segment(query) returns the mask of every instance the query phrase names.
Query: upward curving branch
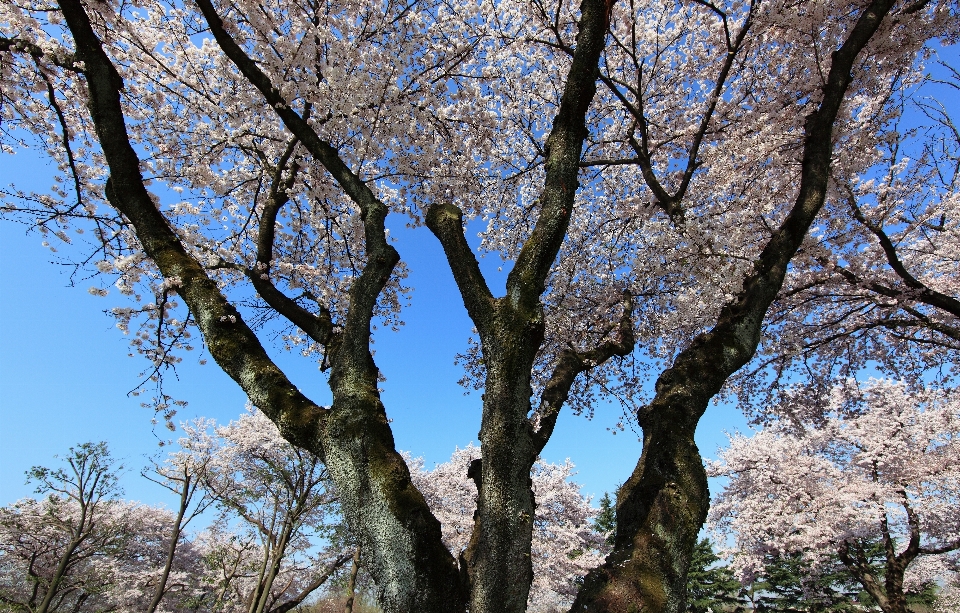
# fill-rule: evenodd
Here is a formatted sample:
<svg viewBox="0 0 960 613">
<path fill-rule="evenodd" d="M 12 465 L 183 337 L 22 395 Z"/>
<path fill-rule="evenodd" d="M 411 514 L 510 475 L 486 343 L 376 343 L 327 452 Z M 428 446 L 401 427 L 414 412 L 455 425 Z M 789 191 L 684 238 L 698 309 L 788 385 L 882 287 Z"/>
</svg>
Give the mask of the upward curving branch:
<svg viewBox="0 0 960 613">
<path fill-rule="evenodd" d="M 294 136 L 282 154 L 275 169 L 268 196 L 262 210 L 257 239 L 256 268 L 251 269 L 244 267 L 243 271 L 262 299 L 279 314 L 298 327 L 314 341 L 326 347 L 328 357 L 340 340 L 335 333 L 330 311 L 322 304 L 318 305 L 319 313 L 314 314 L 283 293 L 271 280 L 269 274 L 273 257 L 276 234 L 276 222 L 279 212 L 289 201 L 287 190 L 291 188 L 295 180 L 299 168 L 296 164 L 292 164 L 285 179 L 284 174 L 299 141 Z"/>
<path fill-rule="evenodd" d="M 832 130 L 851 80 L 854 62 L 892 7 L 894 0 L 875 0 L 863 10 L 842 46 L 834 52 L 820 107 L 806 118 L 803 144 L 804 148 L 798 197 L 788 215 L 771 236 L 734 299 L 722 308 L 714 328 L 696 337 L 657 380 L 653 402 L 638 411 L 638 421 L 644 432 L 643 453 L 634 471 L 618 494 L 615 549 L 603 567 L 590 574 L 573 607 L 574 611 L 625 611 L 632 607 L 677 613 L 684 605 L 688 557 L 709 507 L 709 493 L 701 456 L 694 441 L 695 429 L 711 398 L 718 393 L 727 379 L 753 357 L 759 343 L 763 318 L 783 284 L 788 265 L 826 199 L 833 146 Z"/>
<path fill-rule="evenodd" d="M 625 291 L 623 297 L 623 313 L 617 327 L 616 337 L 601 344 L 591 350 L 580 352 L 570 348 L 563 351 L 541 396 L 541 402 L 531 423 L 534 433 L 534 445 L 539 455 L 549 440 L 555 427 L 560 410 L 567 399 L 571 388 L 577 376 L 598 366 L 615 356 L 625 357 L 633 351 L 635 344 L 634 326 L 632 319 L 634 310 L 633 297 L 629 291 Z"/>
<path fill-rule="evenodd" d="M 287 128 L 298 140 L 326 169 L 349 197 L 359 208 L 363 220 L 367 262 L 361 275 L 355 282 L 350 292 L 350 307 L 340 342 L 354 355 L 368 354 L 370 327 L 377 300 L 399 260 L 399 253 L 386 241 L 385 222 L 388 210 L 363 180 L 347 166 L 333 146 L 319 136 L 304 117 L 297 113 L 283 97 L 270 78 L 230 35 L 224 26 L 223 21 L 210 0 L 196 0 L 197 5 L 206 20 L 217 43 L 242 74 L 261 94 Z"/>
<path fill-rule="evenodd" d="M 106 187 L 106 195 L 111 204 L 130 221 L 145 252 L 156 264 L 168 282 L 173 283 L 193 314 L 215 361 L 279 427 L 286 439 L 321 456 L 325 453 L 317 436 L 328 412 L 305 397 L 270 359 L 254 333 L 243 321 L 235 307 L 227 300 L 197 260 L 188 254 L 145 188 L 140 170 L 140 161 L 129 140 L 120 98 L 124 82 L 104 51 L 80 0 L 62 0 L 59 4 L 76 45 L 76 57 L 84 63 L 89 93 L 88 107 L 110 172 Z"/>
<path fill-rule="evenodd" d="M 599 58 L 605 46 L 605 40 L 614 1 L 584 0 L 581 5 L 581 14 L 573 59 L 567 77 L 558 111 L 544 148 L 546 160 L 544 185 L 540 195 L 541 211 L 531 235 L 524 244 L 513 268 L 507 278 L 507 297 L 514 307 L 526 310 L 534 308 L 544 291 L 547 277 L 565 238 L 579 185 L 578 178 L 583 144 L 589 132 L 585 123 L 586 114 L 596 92 L 596 82 L 599 75 Z"/>
<path fill-rule="evenodd" d="M 486 328 L 493 317 L 494 299 L 479 268 L 479 264 L 465 237 L 462 210 L 452 204 L 442 203 L 435 203 L 427 211 L 425 222 L 427 226 L 440 241 L 469 315 L 476 326 Z"/>
<path fill-rule="evenodd" d="M 289 131 L 328 172 L 358 207 L 364 228 L 365 264 L 349 290 L 349 304 L 331 361 L 330 385 L 334 398 L 332 415 L 322 434 L 327 451 L 326 462 L 339 489 L 344 515 L 370 559 L 370 569 L 380 593 L 378 600 L 385 610 L 398 613 L 413 610 L 428 612 L 462 611 L 464 596 L 456 560 L 442 543 L 439 523 L 411 481 L 408 467 L 395 448 L 394 440 L 378 390 L 379 371 L 369 350 L 371 325 L 379 297 L 399 260 L 399 253 L 386 241 L 385 222 L 388 210 L 363 180 L 344 163 L 335 148 L 317 134 L 304 117 L 295 112 L 266 75 L 229 34 L 210 0 L 195 0 L 219 46 L 250 83 L 255 86 Z"/>
</svg>

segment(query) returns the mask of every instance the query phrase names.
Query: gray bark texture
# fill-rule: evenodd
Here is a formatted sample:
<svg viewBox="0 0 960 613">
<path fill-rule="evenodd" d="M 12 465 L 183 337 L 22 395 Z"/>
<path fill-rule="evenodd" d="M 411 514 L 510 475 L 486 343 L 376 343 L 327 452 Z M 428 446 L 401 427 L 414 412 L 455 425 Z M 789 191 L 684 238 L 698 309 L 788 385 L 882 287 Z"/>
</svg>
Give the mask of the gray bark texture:
<svg viewBox="0 0 960 613">
<path fill-rule="evenodd" d="M 854 62 L 892 6 L 893 0 L 875 0 L 863 11 L 841 48 L 835 52 L 819 108 L 806 119 L 801 181 L 796 203 L 756 260 L 754 272 L 746 278 L 741 292 L 723 308 L 713 329 L 697 337 L 657 380 L 654 400 L 637 414 L 645 435 L 641 459 L 618 493 L 616 547 L 604 565 L 590 574 L 570 611 L 626 613 L 642 611 L 680 613 L 685 607 L 687 571 L 697 536 L 709 508 L 709 493 L 702 459 L 694 441 L 695 428 L 711 400 L 730 376 L 752 358 L 759 344 L 762 320 L 783 283 L 787 267 L 825 201 L 832 150 L 832 128 L 850 82 Z"/>
</svg>

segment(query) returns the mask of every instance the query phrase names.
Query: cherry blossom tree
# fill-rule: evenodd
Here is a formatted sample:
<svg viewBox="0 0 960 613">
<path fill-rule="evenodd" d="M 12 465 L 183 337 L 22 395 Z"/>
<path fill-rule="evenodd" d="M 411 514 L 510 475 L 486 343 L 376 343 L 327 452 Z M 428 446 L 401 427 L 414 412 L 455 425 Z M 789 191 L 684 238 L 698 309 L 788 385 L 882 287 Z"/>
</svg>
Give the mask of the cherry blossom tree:
<svg viewBox="0 0 960 613">
<path fill-rule="evenodd" d="M 813 572 L 835 554 L 884 612 L 907 612 L 905 594 L 934 581 L 956 582 L 956 557 L 960 547 L 960 497 L 958 467 L 960 460 L 960 404 L 955 390 L 928 390 L 912 393 L 904 384 L 877 379 L 864 388 L 856 413 L 847 408 L 849 392 L 837 390 L 831 416 L 819 430 L 796 422 L 776 423 L 750 437 L 735 436 L 717 464 L 711 467 L 712 474 L 730 479 L 711 509 L 711 520 L 717 529 L 737 539 L 733 563 L 743 578 L 757 573 L 764 555 L 771 552 L 782 554 L 802 553 Z M 881 543 L 882 573 L 871 564 L 870 543 Z"/>
<path fill-rule="evenodd" d="M 75 259 L 103 276 L 92 292 L 107 295 L 110 280 L 131 301 L 113 310 L 156 380 L 189 349 L 198 330 L 209 353 L 289 441 L 320 456 L 335 482 L 343 514 L 359 540 L 386 611 L 517 613 L 525 609 L 532 586 L 536 502 L 530 475 L 565 405 L 587 414 L 598 392 L 618 395 L 644 432 L 644 453 L 618 493 L 614 552 L 585 581 L 573 606 L 577 610 L 682 610 L 689 562 L 709 504 L 706 476 L 693 434 L 710 401 L 759 348 L 778 358 L 753 370 L 757 381 L 802 362 L 804 349 L 829 347 L 844 317 L 832 286 L 855 287 L 860 302 L 873 300 L 854 338 L 879 330 L 919 331 L 890 336 L 913 356 L 935 336 L 948 372 L 954 359 L 954 185 L 949 179 L 912 202 L 895 196 L 939 163 L 911 164 L 882 146 L 895 143 L 904 100 L 920 82 L 929 40 L 957 38 L 957 6 L 949 1 L 861 0 L 833 5 L 773 0 L 656 3 L 584 0 L 580 3 L 531 1 L 278 3 L 139 0 L 133 3 L 62 0 L 55 5 L 0 3 L 4 150 L 17 149 L 31 132 L 58 163 L 62 176 L 49 194 L 7 190 L 3 213 L 69 243 L 74 230 L 88 232 L 91 248 Z M 394 325 L 400 316 L 405 270 L 384 226 L 391 211 L 436 234 L 478 335 L 464 356 L 468 382 L 483 388 L 476 520 L 462 564 L 443 544 L 444 531 L 395 446 L 379 393 L 380 374 L 370 350 L 371 325 Z M 333 394 L 333 407 L 321 407 L 301 393 L 263 350 L 257 324 L 272 317 L 293 327 L 285 342 L 321 362 Z M 510 267 L 504 296 L 493 296 L 464 231 L 468 220 L 486 221 L 480 249 L 501 255 Z M 764 321 L 769 309 L 795 296 L 800 307 L 795 319 Z M 160 389 L 156 406 L 169 419 L 172 404 Z M 818 317 L 824 325 L 806 336 L 804 324 Z M 892 170 L 884 181 L 870 180 L 885 163 Z M 847 249 L 870 261 L 853 267 Z M 919 149 L 937 139 L 917 133 Z"/>
<path fill-rule="evenodd" d="M 960 306 L 953 252 L 958 231 L 954 225 L 957 196 L 957 162 L 959 150 L 956 109 L 945 101 L 960 87 L 960 76 L 952 66 L 939 62 L 921 86 L 898 94 L 897 104 L 907 110 L 875 152 L 876 164 L 871 172 L 853 176 L 839 168 L 833 169 L 839 206 L 848 206 L 851 223 L 818 226 L 794 264 L 797 273 L 789 276 L 768 317 L 768 331 L 759 351 L 761 357 L 736 377 L 741 398 L 762 420 L 762 411 L 771 405 L 803 406 L 807 411 L 824 409 L 830 401 L 834 382 L 877 371 L 919 387 L 934 381 L 945 384 L 955 376 Z M 791 402 L 796 392 L 808 397 L 801 403 Z M 803 386 L 789 384 L 801 379 Z"/>
<path fill-rule="evenodd" d="M 158 572 L 165 555 L 165 543 L 174 516 L 164 509 L 118 500 L 101 501 L 80 545 L 70 551 L 73 540 L 65 532 L 65 527 L 78 525 L 84 514 L 80 503 L 47 498 L 43 500 L 24 499 L 0 510 L 0 567 L 0 598 L 5 610 L 34 612 L 39 610 L 86 613 L 120 610 L 142 610 L 149 606 Z M 204 568 L 188 542 L 181 547 L 180 555 L 167 573 L 170 585 L 177 585 L 176 593 L 168 596 L 168 611 L 180 611 L 179 602 L 197 593 Z"/>
<path fill-rule="evenodd" d="M 0 510 L 0 602 L 13 610 L 97 612 L 117 610 L 210 611 L 285 613 L 302 604 L 353 556 L 354 548 L 321 547 L 321 538 L 336 527 L 335 495 L 323 486 L 329 479 L 316 458 L 281 439 L 274 424 L 258 413 L 249 413 L 231 424 L 215 429 L 210 419 L 184 424 L 185 435 L 164 463 L 154 462 L 155 472 L 143 475 L 171 490 L 180 501 L 176 511 L 119 500 L 118 472 L 104 443 L 74 446 L 65 458 L 68 467 L 54 470 L 36 467 L 28 473 L 41 484 L 37 492 L 49 494 L 43 500 L 25 499 Z M 196 537 L 185 532 L 186 525 L 214 502 L 220 510 L 212 525 Z"/>
<path fill-rule="evenodd" d="M 12 610 L 39 612 L 67 611 L 80 612 L 147 608 L 158 565 L 162 566 L 173 515 L 162 509 L 119 500 L 118 467 L 113 461 L 105 443 L 85 443 L 72 448 L 64 457 L 66 467 L 54 469 L 35 467 L 27 475 L 39 482 L 37 492 L 46 495 L 42 500 L 25 499 L 0 509 L 0 602 Z M 165 569 L 165 575 L 174 577 L 183 593 L 191 582 L 187 577 L 203 572 L 195 553 L 187 543 L 176 562 Z"/>
<path fill-rule="evenodd" d="M 955 582 L 954 584 L 945 586 L 937 598 L 935 605 L 938 611 L 942 611 L 945 613 L 955 613 L 960 610 L 960 590 Z"/>
<path fill-rule="evenodd" d="M 217 426 L 208 419 L 182 425 L 186 435 L 179 442 L 181 449 L 170 458 L 180 466 L 191 465 L 203 491 L 218 507 L 217 527 L 210 532 L 209 547 L 220 552 L 210 558 L 217 571 L 223 599 L 230 593 L 242 604 L 246 613 L 284 613 L 296 607 L 322 586 L 337 569 L 353 558 L 354 549 L 334 546 L 316 551 L 321 541 L 329 537 L 339 521 L 337 498 L 324 465 L 311 452 L 295 447 L 281 437 L 276 425 L 259 411 L 252 410 L 226 426 Z M 240 523 L 239 533 L 231 534 L 237 519 Z"/>
<path fill-rule="evenodd" d="M 177 496 L 178 501 L 167 539 L 167 549 L 162 570 L 156 581 L 153 597 L 145 613 L 154 613 L 170 589 L 183 590 L 187 584 L 170 581 L 171 573 L 177 560 L 178 548 L 184 539 L 186 526 L 210 507 L 214 500 L 202 486 L 204 476 L 212 459 L 212 450 L 209 445 L 200 447 L 204 443 L 209 443 L 209 439 L 198 439 L 198 437 L 183 437 L 179 442 L 184 448 L 179 451 L 173 452 L 162 462 L 157 459 L 152 460 L 150 467 L 140 473 L 147 479 L 165 488 Z"/>
<path fill-rule="evenodd" d="M 603 535 L 593 529 L 596 512 L 590 505 L 590 499 L 580 494 L 579 485 L 569 479 L 575 474 L 573 464 L 568 461 L 564 465 L 546 463 L 541 460 L 536 463 L 532 473 L 533 489 L 538 503 L 534 520 L 533 546 L 531 552 L 534 577 L 527 610 L 537 612 L 549 612 L 565 610 L 575 596 L 578 584 L 591 568 L 600 563 L 609 551 Z M 477 469 L 481 459 L 481 448 L 472 444 L 456 450 L 449 461 L 427 470 L 421 458 L 408 458 L 413 482 L 424 495 L 431 510 L 442 523 L 444 543 L 456 557 L 465 558 L 470 548 L 477 546 L 472 540 L 474 519 L 476 515 L 478 489 L 475 481 L 481 478 Z"/>
<path fill-rule="evenodd" d="M 64 458 L 65 467 L 54 469 L 34 467 L 27 473 L 29 480 L 37 482 L 37 492 L 46 496 L 42 502 L 26 499 L 4 509 L 0 521 L 5 533 L 3 541 L 4 558 L 11 569 L 15 568 L 12 585 L 19 587 L 3 594 L 2 601 L 40 613 L 56 610 L 74 599 L 81 604 L 90 594 L 81 586 L 91 582 L 86 568 L 88 561 L 123 538 L 122 532 L 114 529 L 111 503 L 120 492 L 117 473 L 122 467 L 116 466 L 105 443 L 82 443 L 71 448 Z"/>
</svg>

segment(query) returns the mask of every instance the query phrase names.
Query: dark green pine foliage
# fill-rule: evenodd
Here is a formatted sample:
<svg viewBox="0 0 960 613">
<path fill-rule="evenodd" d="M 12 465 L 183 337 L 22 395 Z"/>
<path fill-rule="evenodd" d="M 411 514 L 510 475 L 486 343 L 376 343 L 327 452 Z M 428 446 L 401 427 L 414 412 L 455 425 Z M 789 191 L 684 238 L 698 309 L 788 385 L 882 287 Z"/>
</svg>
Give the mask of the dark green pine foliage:
<svg viewBox="0 0 960 613">
<path fill-rule="evenodd" d="M 601 535 L 606 534 L 605 540 L 608 545 L 614 546 L 616 523 L 615 506 L 609 494 L 605 492 L 600 500 L 600 510 L 594 521 L 594 530 Z"/>
<path fill-rule="evenodd" d="M 872 609 L 859 602 L 860 585 L 854 583 L 848 572 L 838 560 L 825 572 L 815 576 L 809 575 L 810 565 L 800 554 L 778 555 L 771 554 L 766 557 L 763 574 L 754 585 L 756 612 L 799 613 L 861 613 Z"/>
<path fill-rule="evenodd" d="M 734 612 L 745 611 L 742 586 L 734 577 L 733 573 L 726 565 L 718 565 L 720 559 L 714 552 L 711 541 L 705 538 L 697 542 L 688 572 L 687 595 L 687 613 Z"/>
<path fill-rule="evenodd" d="M 863 552 L 872 569 L 872 573 L 877 581 L 882 585 L 885 580 L 885 570 L 886 555 L 883 544 L 878 541 L 857 541 L 855 547 Z M 936 583 L 932 582 L 924 585 L 918 592 L 910 592 L 905 595 L 908 608 L 915 611 L 932 611 L 932 607 L 936 600 L 939 589 Z M 853 590 L 858 592 L 857 599 L 867 610 L 879 610 L 874 599 L 850 574 L 849 582 Z M 898 549 L 895 541 L 894 548 Z"/>
</svg>

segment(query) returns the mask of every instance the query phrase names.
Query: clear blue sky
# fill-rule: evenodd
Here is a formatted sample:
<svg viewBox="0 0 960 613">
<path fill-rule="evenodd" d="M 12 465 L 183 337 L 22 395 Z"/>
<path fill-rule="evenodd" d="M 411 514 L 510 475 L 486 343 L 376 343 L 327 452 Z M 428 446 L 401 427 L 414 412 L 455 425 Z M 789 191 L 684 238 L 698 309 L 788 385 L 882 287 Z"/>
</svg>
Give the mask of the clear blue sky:
<svg viewBox="0 0 960 613">
<path fill-rule="evenodd" d="M 56 264 L 39 235 L 9 221 L 0 221 L 0 354 L 0 506 L 33 493 L 24 482 L 24 472 L 33 465 L 56 465 L 53 456 L 80 442 L 104 440 L 127 467 L 126 497 L 149 503 L 174 504 L 162 489 L 138 476 L 147 456 L 158 452 L 158 439 L 172 436 L 161 425 L 154 434 L 151 411 L 140 407 L 141 398 L 128 397 L 146 363 L 142 358 L 128 358 L 127 340 L 103 311 L 115 306 L 116 292 L 105 298 L 91 296 L 86 289 L 93 282 L 80 280 L 71 288 L 67 270 Z M 448 459 L 455 447 L 476 442 L 480 412 L 479 393 L 465 396 L 453 357 L 466 346 L 471 327 L 437 241 L 426 229 L 405 232 L 398 222 L 391 232 L 402 240 L 396 246 L 412 272 L 407 284 L 415 288 L 411 307 L 404 312 L 405 325 L 399 333 L 379 332 L 375 339 L 376 360 L 387 378 L 383 397 L 399 448 L 424 458 L 428 467 Z M 592 421 L 565 412 L 542 457 L 554 463 L 570 458 L 576 465 L 583 492 L 598 497 L 628 478 L 642 450 L 637 435 L 628 430 L 614 436 L 608 431 L 620 418 L 619 406 L 601 406 Z M 168 392 L 189 402 L 174 421 L 205 415 L 225 423 L 244 412 L 245 395 L 212 361 L 200 367 L 195 351 L 178 368 L 179 379 L 168 377 Z M 265 345 L 281 366 L 309 397 L 322 404 L 329 403 L 330 393 L 315 362 Z M 727 439 L 723 432 L 746 428 L 744 418 L 733 408 L 711 407 L 698 430 L 698 443 L 704 456 L 711 457 Z M 24 154 L 0 157 L 0 184 L 41 189 L 49 182 L 50 168 Z M 498 261 L 485 262 L 492 288 L 504 280 L 495 278 Z M 67 246 L 58 255 L 70 254 Z"/>
</svg>

